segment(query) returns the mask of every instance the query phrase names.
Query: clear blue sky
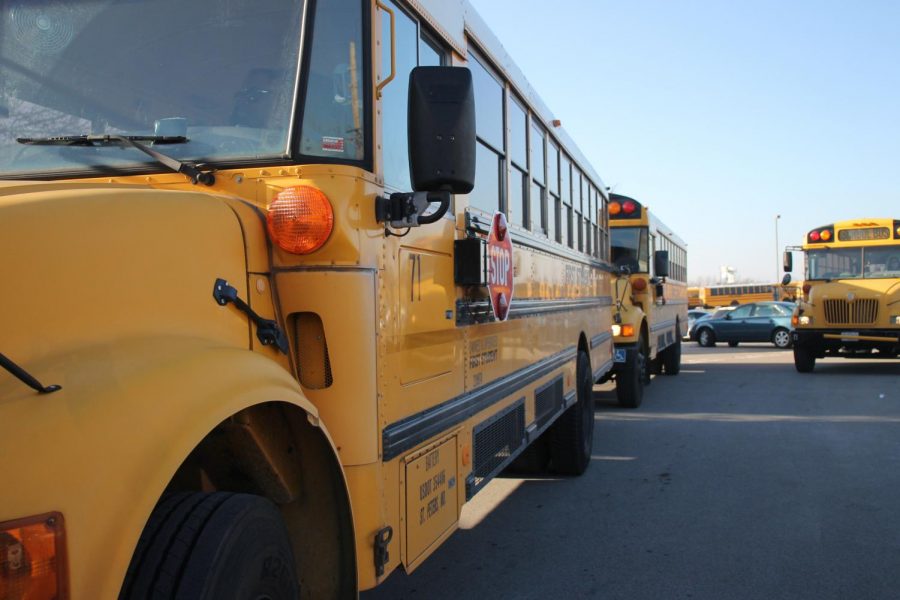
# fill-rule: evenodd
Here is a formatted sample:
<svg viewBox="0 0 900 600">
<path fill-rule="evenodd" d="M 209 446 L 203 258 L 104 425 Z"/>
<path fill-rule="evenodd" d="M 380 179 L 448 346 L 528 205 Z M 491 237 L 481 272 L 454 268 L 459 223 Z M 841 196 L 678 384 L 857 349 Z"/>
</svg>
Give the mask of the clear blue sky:
<svg viewBox="0 0 900 600">
<path fill-rule="evenodd" d="M 735 266 L 741 278 L 770 281 L 776 276 L 775 216 L 780 213 L 779 244 L 800 244 L 807 230 L 833 221 L 863 217 L 900 217 L 900 1 L 864 2 L 758 0 L 744 3 L 716 1 L 616 0 L 470 0 L 609 187 L 645 202 L 689 244 L 689 277 L 718 276 L 720 264 Z"/>
</svg>

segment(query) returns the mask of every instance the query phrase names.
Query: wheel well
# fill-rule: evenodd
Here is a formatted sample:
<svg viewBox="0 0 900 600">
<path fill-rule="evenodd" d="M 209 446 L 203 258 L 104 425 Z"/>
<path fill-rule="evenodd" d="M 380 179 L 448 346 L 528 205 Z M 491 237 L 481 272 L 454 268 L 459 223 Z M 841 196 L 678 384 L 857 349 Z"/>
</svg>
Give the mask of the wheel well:
<svg viewBox="0 0 900 600">
<path fill-rule="evenodd" d="M 297 406 L 281 402 L 269 402 L 251 407 L 233 415 L 218 425 L 198 444 L 181 465 L 167 487 L 164 494 L 181 491 L 230 491 L 261 495 L 275 502 L 281 511 L 293 545 L 301 587 L 301 598 L 356 597 L 356 556 L 349 498 L 339 463 L 329 442 L 322 430 L 312 425 L 306 412 Z"/>
</svg>

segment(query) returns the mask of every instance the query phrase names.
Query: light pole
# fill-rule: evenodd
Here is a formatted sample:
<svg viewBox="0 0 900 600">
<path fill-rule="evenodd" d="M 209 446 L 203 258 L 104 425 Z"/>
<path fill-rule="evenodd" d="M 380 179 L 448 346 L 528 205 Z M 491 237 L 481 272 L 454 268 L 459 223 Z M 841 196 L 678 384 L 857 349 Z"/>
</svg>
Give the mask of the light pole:
<svg viewBox="0 0 900 600">
<path fill-rule="evenodd" d="M 781 278 L 779 276 L 781 268 L 780 254 L 779 249 L 779 243 L 778 226 L 781 215 L 777 214 L 775 218 L 775 239 L 776 261 L 776 267 L 775 290 L 774 294 L 775 300 L 779 300 L 779 290 L 778 286 Z"/>
</svg>

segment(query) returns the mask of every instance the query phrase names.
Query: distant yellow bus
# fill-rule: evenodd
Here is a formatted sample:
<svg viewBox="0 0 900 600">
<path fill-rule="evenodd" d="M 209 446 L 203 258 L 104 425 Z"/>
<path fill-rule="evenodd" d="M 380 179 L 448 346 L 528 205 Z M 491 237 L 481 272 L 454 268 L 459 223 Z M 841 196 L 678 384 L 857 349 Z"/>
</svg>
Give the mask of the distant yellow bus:
<svg viewBox="0 0 900 600">
<path fill-rule="evenodd" d="M 467 2 L 366 0 L 194 0 L 178 3 L 69 1 L 19 4 L 0 14 L 0 282 L 0 593 L 0 598 L 235 598 L 353 598 L 399 569 L 414 570 L 456 530 L 463 505 L 528 448 L 538 449 L 544 471 L 577 476 L 591 464 L 594 415 L 591 386 L 613 367 L 607 188 Z"/>
<path fill-rule="evenodd" d="M 687 290 L 688 308 L 690 309 L 703 307 L 703 300 L 701 294 L 704 288 L 696 287 L 688 287 Z"/>
<path fill-rule="evenodd" d="M 727 306 L 735 306 L 747 303 L 774 300 L 776 285 L 764 283 L 741 283 L 739 284 L 727 284 L 704 287 L 699 289 L 699 296 L 702 307 L 711 308 Z"/>
<path fill-rule="evenodd" d="M 611 193 L 609 206 L 611 241 L 611 259 L 618 275 L 613 283 L 615 306 L 613 330 L 615 346 L 615 367 L 608 377 L 615 379 L 618 402 L 624 407 L 635 408 L 641 404 L 645 385 L 649 383 L 651 374 L 665 371 L 666 375 L 677 375 L 680 370 L 682 340 L 688 326 L 687 265 L 687 245 L 665 225 L 645 206 L 633 198 Z"/>
<path fill-rule="evenodd" d="M 804 373 L 813 371 L 817 359 L 827 357 L 862 358 L 897 358 L 900 353 L 900 220 L 886 218 L 841 221 L 819 227 L 808 232 L 802 247 L 805 257 L 805 279 L 803 283 L 803 295 L 794 313 L 793 351 L 796 370 Z M 785 271 L 791 271 L 793 266 L 792 253 L 787 250 L 784 263 Z"/>
</svg>

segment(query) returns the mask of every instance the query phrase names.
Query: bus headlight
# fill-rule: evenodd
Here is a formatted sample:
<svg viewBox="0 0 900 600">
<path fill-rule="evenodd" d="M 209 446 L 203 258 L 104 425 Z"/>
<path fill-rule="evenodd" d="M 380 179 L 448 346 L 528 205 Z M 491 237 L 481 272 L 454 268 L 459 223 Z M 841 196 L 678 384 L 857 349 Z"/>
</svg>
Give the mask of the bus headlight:
<svg viewBox="0 0 900 600">
<path fill-rule="evenodd" d="M 626 324 L 622 325 L 615 324 L 611 327 L 613 336 L 616 337 L 622 336 L 626 337 L 630 337 L 634 335 L 634 326 L 630 324 Z"/>
<path fill-rule="evenodd" d="M 890 321 L 892 325 L 900 325 L 900 315 L 895 315 L 891 317 L 891 321 Z"/>
<path fill-rule="evenodd" d="M 798 321 L 799 325 L 807 326 L 808 325 L 812 324 L 813 320 L 811 316 L 804 315 L 799 317 Z"/>
</svg>

